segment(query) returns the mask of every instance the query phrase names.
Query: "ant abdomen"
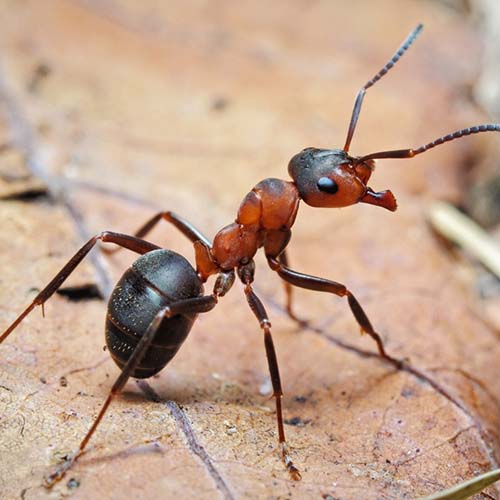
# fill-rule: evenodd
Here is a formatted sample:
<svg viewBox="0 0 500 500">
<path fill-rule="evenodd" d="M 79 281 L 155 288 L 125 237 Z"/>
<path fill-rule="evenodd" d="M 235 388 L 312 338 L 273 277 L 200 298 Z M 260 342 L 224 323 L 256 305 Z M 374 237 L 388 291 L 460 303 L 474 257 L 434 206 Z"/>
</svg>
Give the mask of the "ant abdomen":
<svg viewBox="0 0 500 500">
<path fill-rule="evenodd" d="M 115 287 L 109 301 L 106 319 L 106 344 L 115 363 L 122 368 L 131 356 L 141 338 L 159 311 L 170 304 L 181 300 L 200 296 L 203 291 L 203 286 L 194 269 L 184 257 L 170 250 L 161 249 L 147 253 L 139 258 L 123 275 Z M 175 355 L 188 335 L 197 316 L 194 312 L 163 319 L 152 344 L 131 376 L 137 378 L 148 378 L 162 370 Z"/>
</svg>

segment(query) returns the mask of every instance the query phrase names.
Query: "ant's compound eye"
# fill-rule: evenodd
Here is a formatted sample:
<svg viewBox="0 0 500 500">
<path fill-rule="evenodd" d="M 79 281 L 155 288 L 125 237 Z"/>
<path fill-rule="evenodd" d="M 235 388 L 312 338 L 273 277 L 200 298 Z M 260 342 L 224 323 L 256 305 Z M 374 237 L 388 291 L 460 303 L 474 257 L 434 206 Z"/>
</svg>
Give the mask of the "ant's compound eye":
<svg viewBox="0 0 500 500">
<path fill-rule="evenodd" d="M 317 181 L 317 186 L 319 190 L 326 193 L 333 194 L 337 193 L 339 188 L 338 187 L 337 183 L 333 180 L 327 177 L 322 177 Z"/>
</svg>

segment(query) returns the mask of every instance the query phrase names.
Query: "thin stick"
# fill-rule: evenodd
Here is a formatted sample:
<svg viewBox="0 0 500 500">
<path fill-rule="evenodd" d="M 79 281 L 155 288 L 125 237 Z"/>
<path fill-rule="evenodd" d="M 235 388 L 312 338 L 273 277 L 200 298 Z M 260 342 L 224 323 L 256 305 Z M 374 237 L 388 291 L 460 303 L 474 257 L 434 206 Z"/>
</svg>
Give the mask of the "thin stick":
<svg viewBox="0 0 500 500">
<path fill-rule="evenodd" d="M 500 278 L 500 248 L 484 230 L 473 221 L 448 203 L 440 202 L 433 203 L 429 211 L 429 219 L 434 228 L 441 234 L 450 240 L 458 244 L 482 263 L 486 267 L 491 270 L 494 274 Z"/>
</svg>

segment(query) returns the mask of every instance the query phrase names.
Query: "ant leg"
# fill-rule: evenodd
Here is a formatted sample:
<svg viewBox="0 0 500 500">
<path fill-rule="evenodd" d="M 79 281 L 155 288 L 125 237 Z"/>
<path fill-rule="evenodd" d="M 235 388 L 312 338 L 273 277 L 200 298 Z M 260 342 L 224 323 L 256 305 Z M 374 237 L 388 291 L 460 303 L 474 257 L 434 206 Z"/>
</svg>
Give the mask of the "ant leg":
<svg viewBox="0 0 500 500">
<path fill-rule="evenodd" d="M 0 343 L 4 341 L 8 336 L 36 306 L 41 305 L 43 310 L 43 305 L 62 284 L 94 246 L 98 241 L 114 243 L 122 247 L 140 254 L 144 254 L 160 247 L 141 239 L 131 236 L 113 232 L 105 231 L 92 238 L 84 245 L 78 251 L 49 283 L 46 287 L 41 290 L 31 303 L 3 333 L 0 337 Z"/>
<path fill-rule="evenodd" d="M 86 446 L 97 428 L 113 399 L 123 388 L 138 366 L 151 345 L 158 329 L 165 317 L 171 317 L 180 314 L 207 312 L 214 308 L 217 303 L 217 297 L 214 295 L 208 295 L 175 302 L 161 309 L 150 324 L 123 368 L 119 376 L 113 385 L 109 394 L 99 412 L 91 427 L 81 442 L 77 451 L 66 457 L 63 463 L 51 474 L 46 477 L 44 481 L 44 487 L 49 488 L 62 479 L 66 473 L 84 452 Z"/>
<path fill-rule="evenodd" d="M 286 311 L 289 317 L 300 325 L 302 326 L 307 325 L 308 321 L 297 316 L 293 309 L 293 288 L 291 284 L 287 281 L 283 280 L 284 287 L 286 300 L 285 305 Z M 279 263 L 288 268 L 289 264 L 288 255 L 286 249 L 278 256 Z"/>
<path fill-rule="evenodd" d="M 284 431 L 281 402 L 283 394 L 281 384 L 278 364 L 270 328 L 271 325 L 264 307 L 260 300 L 253 291 L 251 285 L 247 282 L 245 288 L 245 292 L 248 303 L 257 318 L 264 333 L 264 339 L 266 352 L 273 389 L 273 395 L 276 401 L 276 411 L 279 441 L 281 452 L 285 465 L 293 480 L 300 480 L 301 476 L 299 471 L 294 465 L 289 455 Z"/>
<path fill-rule="evenodd" d="M 298 319 L 293 312 L 292 308 L 293 296 L 293 289 L 290 283 L 283 281 L 284 285 L 286 300 L 286 310 L 288 314 L 292 319 L 296 320 Z M 289 262 L 287 253 L 285 248 L 278 258 L 280 263 L 287 268 L 289 266 Z"/>
<path fill-rule="evenodd" d="M 272 270 L 276 271 L 281 278 L 292 285 L 307 289 L 324 292 L 331 293 L 341 297 L 347 296 L 349 306 L 355 318 L 361 329 L 361 333 L 366 333 L 374 339 L 377 345 L 380 356 L 393 364 L 397 366 L 401 366 L 401 361 L 391 357 L 385 351 L 381 337 L 375 330 L 363 309 L 351 291 L 348 290 L 345 285 L 326 279 L 300 273 L 282 265 L 280 262 L 273 258 L 268 258 L 268 263 Z"/>
<path fill-rule="evenodd" d="M 205 236 L 196 228 L 190 223 L 176 214 L 170 211 L 163 211 L 156 214 L 150 219 L 134 233 L 135 237 L 142 238 L 148 234 L 158 223 L 162 219 L 170 223 L 192 242 L 200 240 L 211 248 L 211 244 L 207 237 Z M 119 248 L 113 249 L 103 249 L 103 252 L 110 254 L 116 252 Z"/>
</svg>

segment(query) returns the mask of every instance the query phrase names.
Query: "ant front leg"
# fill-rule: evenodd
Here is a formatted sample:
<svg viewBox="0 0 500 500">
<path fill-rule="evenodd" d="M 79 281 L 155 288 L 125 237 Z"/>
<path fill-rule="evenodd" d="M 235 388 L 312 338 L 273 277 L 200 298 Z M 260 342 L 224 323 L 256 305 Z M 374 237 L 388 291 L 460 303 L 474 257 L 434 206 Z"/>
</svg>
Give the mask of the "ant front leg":
<svg viewBox="0 0 500 500">
<path fill-rule="evenodd" d="M 213 309 L 216 305 L 218 301 L 217 295 L 215 294 L 187 299 L 181 301 L 175 302 L 161 309 L 150 324 L 135 348 L 112 387 L 98 415 L 87 433 L 81 442 L 76 452 L 66 457 L 63 463 L 51 474 L 44 479 L 44 487 L 50 488 L 63 478 L 66 473 L 84 452 L 87 445 L 105 414 L 112 401 L 119 392 L 121 392 L 127 381 L 138 367 L 151 345 L 162 322 L 165 317 L 172 317 L 181 314 L 198 313 L 207 312 Z"/>
<path fill-rule="evenodd" d="M 141 239 L 123 234 L 105 231 L 90 239 L 67 263 L 61 270 L 50 282 L 46 287 L 41 290 L 31 303 L 5 331 L 0 337 L 0 343 L 4 341 L 8 336 L 36 306 L 41 305 L 43 314 L 43 305 L 57 290 L 94 246 L 99 241 L 113 243 L 142 255 L 153 250 L 159 249 L 160 247 Z"/>
<path fill-rule="evenodd" d="M 347 296 L 349 306 L 357 322 L 361 329 L 362 333 L 366 333 L 374 339 L 377 345 L 380 356 L 400 368 L 402 362 L 390 356 L 385 351 L 381 337 L 375 330 L 363 309 L 353 294 L 345 285 L 326 279 L 300 273 L 285 266 L 275 259 L 268 257 L 268 263 L 272 270 L 276 271 L 281 278 L 292 285 L 311 290 L 331 293 L 341 297 Z"/>
<path fill-rule="evenodd" d="M 156 214 L 138 229 L 134 234 L 135 237 L 142 238 L 148 234 L 161 220 L 164 220 L 175 227 L 192 242 L 201 241 L 210 248 L 211 244 L 209 239 L 189 222 L 171 211 L 163 211 Z M 120 248 L 114 249 L 107 249 L 107 248 L 102 251 L 109 254 L 116 252 Z"/>
</svg>

